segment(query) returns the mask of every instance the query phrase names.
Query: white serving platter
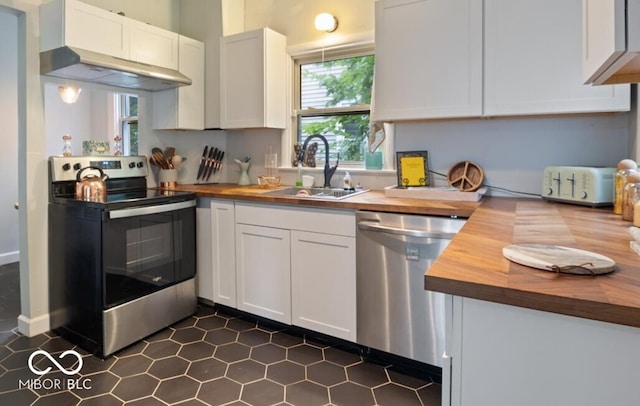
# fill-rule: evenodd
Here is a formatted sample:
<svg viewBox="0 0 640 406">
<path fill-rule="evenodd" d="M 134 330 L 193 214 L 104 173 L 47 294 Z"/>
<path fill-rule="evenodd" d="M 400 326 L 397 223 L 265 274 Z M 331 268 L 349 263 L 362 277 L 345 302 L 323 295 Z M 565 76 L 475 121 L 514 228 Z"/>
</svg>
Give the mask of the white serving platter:
<svg viewBox="0 0 640 406">
<path fill-rule="evenodd" d="M 615 261 L 608 257 L 593 252 L 570 247 L 547 244 L 513 244 L 503 247 L 503 256 L 513 262 L 523 265 L 538 269 L 554 272 L 582 275 L 597 275 L 609 273 L 615 270 Z"/>
</svg>

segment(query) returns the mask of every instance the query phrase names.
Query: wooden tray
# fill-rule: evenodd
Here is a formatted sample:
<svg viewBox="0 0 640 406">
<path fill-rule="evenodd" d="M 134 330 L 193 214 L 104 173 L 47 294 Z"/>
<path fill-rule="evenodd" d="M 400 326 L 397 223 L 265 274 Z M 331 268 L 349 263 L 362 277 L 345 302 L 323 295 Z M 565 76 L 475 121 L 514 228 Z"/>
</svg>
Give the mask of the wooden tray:
<svg viewBox="0 0 640 406">
<path fill-rule="evenodd" d="M 449 185 L 463 191 L 469 192 L 478 190 L 481 187 L 484 180 L 484 173 L 481 167 L 475 163 L 470 161 L 463 161 L 457 163 L 451 167 L 447 176 Z"/>
<path fill-rule="evenodd" d="M 513 262 L 538 269 L 554 272 L 581 275 L 598 275 L 613 272 L 615 268 L 615 261 L 603 255 L 588 251 L 574 248 L 555 245 L 543 244 L 514 244 L 503 247 L 503 256 Z"/>
<path fill-rule="evenodd" d="M 408 198 L 435 200 L 462 201 L 479 201 L 486 192 L 486 187 L 473 192 L 465 192 L 453 187 L 411 187 L 405 188 L 394 186 L 385 187 L 385 197 Z"/>
</svg>

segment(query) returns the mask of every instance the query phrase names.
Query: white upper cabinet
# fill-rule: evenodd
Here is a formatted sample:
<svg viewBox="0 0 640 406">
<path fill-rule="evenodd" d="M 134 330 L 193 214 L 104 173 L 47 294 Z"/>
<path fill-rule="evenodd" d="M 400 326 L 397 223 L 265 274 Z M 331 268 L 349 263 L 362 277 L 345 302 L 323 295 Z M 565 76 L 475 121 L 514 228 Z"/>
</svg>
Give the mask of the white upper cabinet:
<svg viewBox="0 0 640 406">
<path fill-rule="evenodd" d="M 130 28 L 129 19 L 118 14 L 101 9 L 76 0 L 57 0 L 41 5 L 41 52 L 61 47 L 66 45 L 125 59 L 129 59 L 129 42 Z"/>
<path fill-rule="evenodd" d="M 41 51 L 45 51 L 65 46 L 69 46 L 133 61 L 166 68 L 174 70 L 178 70 L 178 57 L 179 37 L 177 33 L 157 27 L 75 0 L 54 0 L 48 3 L 42 4 L 40 10 L 41 17 L 40 21 L 41 33 L 40 39 Z"/>
<path fill-rule="evenodd" d="M 178 51 L 179 56 L 177 69 L 192 80 L 192 85 L 160 91 L 153 93 L 153 129 L 173 129 L 204 130 L 205 104 L 205 46 L 203 42 L 180 35 Z"/>
<path fill-rule="evenodd" d="M 581 10 L 581 0 L 523 0 L 515 2 L 504 0 L 380 0 L 376 4 L 376 58 L 374 119 L 387 121 L 463 117 L 531 115 L 626 111 L 630 110 L 630 89 L 628 85 L 600 88 L 583 84 Z"/>
<path fill-rule="evenodd" d="M 204 42 L 205 46 L 205 105 L 205 128 L 210 129 L 220 128 L 220 39 L 222 35 L 222 0 L 180 0 L 180 33 Z"/>
<path fill-rule="evenodd" d="M 635 83 L 640 82 L 640 0 L 583 0 L 583 11 L 582 9 L 584 50 L 583 59 L 583 78 L 586 83 L 603 84 L 628 83 Z"/>
<path fill-rule="evenodd" d="M 179 34 L 137 21 L 132 21 L 130 32 L 130 60 L 175 70 L 178 70 L 179 48 Z"/>
<path fill-rule="evenodd" d="M 222 37 L 220 47 L 220 81 L 221 129 L 246 128 L 270 128 L 285 129 L 287 121 L 287 111 L 288 69 L 286 47 L 286 37 L 268 28 L 263 28 L 238 34 Z"/>
<path fill-rule="evenodd" d="M 582 31 L 581 0 L 531 0 L 515 2 L 511 0 L 484 0 L 484 28 L 485 36 L 484 55 L 485 65 L 484 116 L 579 113 L 630 110 L 630 89 L 628 85 L 608 86 L 592 86 L 583 84 L 582 71 Z"/>
<path fill-rule="evenodd" d="M 482 2 L 475 0 L 381 0 L 376 2 L 376 25 L 375 96 L 373 118 L 378 121 L 387 120 L 404 120 L 432 118 L 481 116 L 482 102 Z"/>
</svg>

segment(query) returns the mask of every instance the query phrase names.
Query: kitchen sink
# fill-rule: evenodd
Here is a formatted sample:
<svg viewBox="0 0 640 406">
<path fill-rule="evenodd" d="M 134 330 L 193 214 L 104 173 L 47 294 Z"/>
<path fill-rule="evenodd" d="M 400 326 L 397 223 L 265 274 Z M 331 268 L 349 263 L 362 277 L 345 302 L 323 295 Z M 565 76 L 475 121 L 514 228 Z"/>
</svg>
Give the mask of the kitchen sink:
<svg viewBox="0 0 640 406">
<path fill-rule="evenodd" d="M 288 188 L 277 189 L 263 193 L 263 195 L 280 196 L 285 196 L 309 199 L 336 200 L 341 200 L 367 192 L 368 190 L 361 189 L 353 191 L 348 191 L 338 188 L 330 188 L 314 187 L 310 188 L 292 187 L 286 187 Z"/>
</svg>

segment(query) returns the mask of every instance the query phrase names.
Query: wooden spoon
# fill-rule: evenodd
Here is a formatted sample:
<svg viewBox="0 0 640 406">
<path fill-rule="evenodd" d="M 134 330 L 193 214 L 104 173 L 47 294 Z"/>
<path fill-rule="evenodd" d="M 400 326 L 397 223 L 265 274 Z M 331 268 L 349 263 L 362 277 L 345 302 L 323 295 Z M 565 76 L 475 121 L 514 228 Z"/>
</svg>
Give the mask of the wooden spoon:
<svg viewBox="0 0 640 406">
<path fill-rule="evenodd" d="M 152 149 L 152 155 L 157 165 L 162 169 L 171 169 L 170 165 L 165 158 L 163 153 L 161 149 L 156 147 Z"/>
</svg>

